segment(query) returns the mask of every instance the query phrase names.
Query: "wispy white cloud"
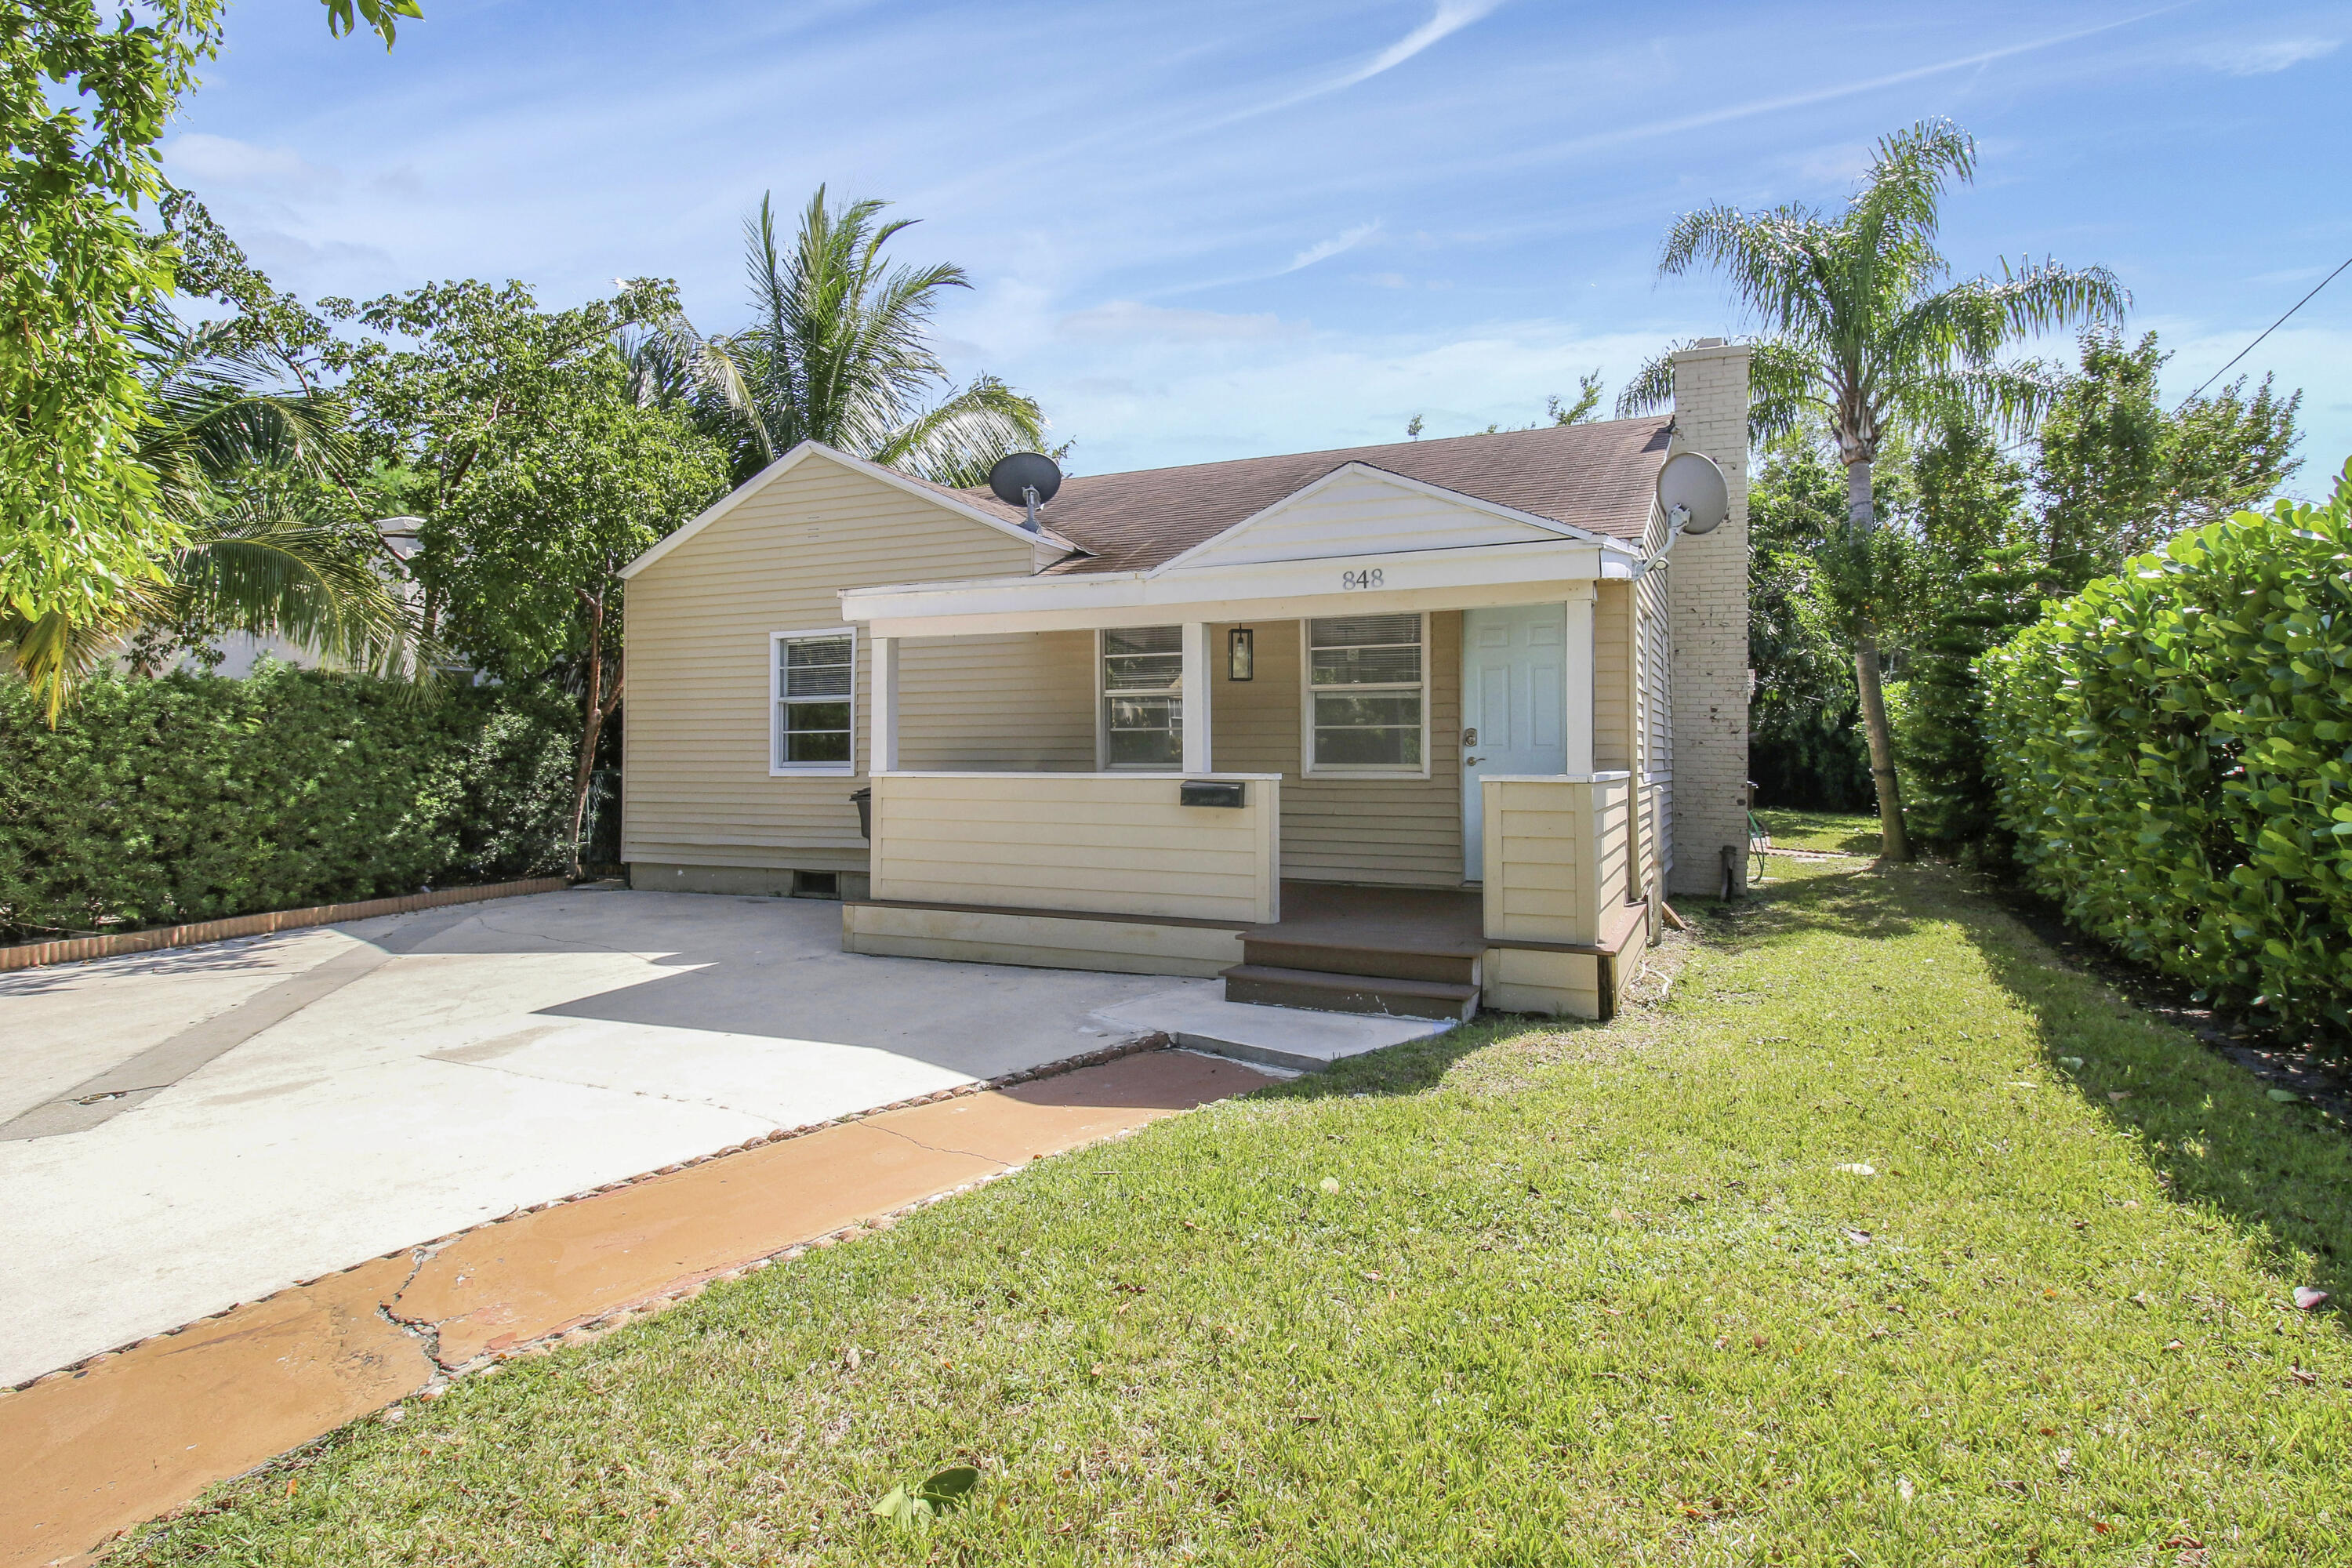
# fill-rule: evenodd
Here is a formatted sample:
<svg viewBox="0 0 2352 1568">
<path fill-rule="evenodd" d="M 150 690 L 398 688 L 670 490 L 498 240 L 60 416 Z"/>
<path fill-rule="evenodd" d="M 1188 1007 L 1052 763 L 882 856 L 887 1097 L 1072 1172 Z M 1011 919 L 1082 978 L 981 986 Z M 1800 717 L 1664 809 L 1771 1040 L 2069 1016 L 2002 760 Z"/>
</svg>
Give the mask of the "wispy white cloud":
<svg viewBox="0 0 2352 1568">
<path fill-rule="evenodd" d="M 1280 276 L 1297 272 L 1358 247 L 1380 228 L 1379 220 L 1374 220 L 1350 228 L 1340 235 L 1319 242 L 1298 252 L 1288 264 L 1272 276 Z"/>
<path fill-rule="evenodd" d="M 1395 68 L 1461 29 L 1483 18 L 1498 7 L 1502 0 L 1439 0 L 1430 19 L 1357 68 L 1318 90 L 1333 92 L 1349 87 Z"/>
<path fill-rule="evenodd" d="M 1727 105 L 1719 109 L 1632 125 L 1551 144 L 1508 162 L 1542 162 L 1835 101 L 2052 48 L 2136 25 L 2184 7 L 2190 0 L 2179 2 L 2101 24 L 1840 84 Z"/>
<path fill-rule="evenodd" d="M 340 183 L 341 171 L 312 163 L 289 149 L 264 147 L 216 134 L 188 132 L 175 138 L 162 149 L 165 167 L 174 175 L 205 181 L 225 186 L 314 193 Z"/>
<path fill-rule="evenodd" d="M 1066 337 L 1095 341 L 1162 340 L 1188 342 L 1260 341 L 1302 335 L 1307 329 L 1304 323 L 1286 322 L 1272 312 L 1240 314 L 1157 307 L 1131 300 L 1114 300 L 1065 316 L 1057 324 L 1057 331 Z"/>
<path fill-rule="evenodd" d="M 2213 52 L 2210 62 L 2231 75 L 2251 76 L 2274 73 L 2308 60 L 2323 58 L 2338 49 L 2340 39 L 2297 38 L 2225 47 Z"/>
<path fill-rule="evenodd" d="M 1497 9 L 1503 0 L 1439 0 L 1430 19 L 1359 65 L 1274 99 L 1223 115 L 1194 128 L 1195 132 L 1222 129 L 1249 120 L 1291 108 L 1349 89 L 1396 68 Z"/>
</svg>

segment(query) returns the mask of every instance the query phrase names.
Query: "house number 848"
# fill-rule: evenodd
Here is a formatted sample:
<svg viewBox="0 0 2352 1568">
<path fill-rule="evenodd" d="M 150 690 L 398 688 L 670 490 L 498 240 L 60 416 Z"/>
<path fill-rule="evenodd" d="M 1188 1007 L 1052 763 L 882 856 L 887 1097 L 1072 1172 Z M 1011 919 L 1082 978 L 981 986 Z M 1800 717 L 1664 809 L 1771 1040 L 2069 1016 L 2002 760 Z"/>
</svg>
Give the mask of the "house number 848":
<svg viewBox="0 0 2352 1568">
<path fill-rule="evenodd" d="M 1343 590 L 1349 590 L 1380 588 L 1383 585 L 1384 574 L 1381 569 L 1343 570 L 1342 578 Z"/>
</svg>

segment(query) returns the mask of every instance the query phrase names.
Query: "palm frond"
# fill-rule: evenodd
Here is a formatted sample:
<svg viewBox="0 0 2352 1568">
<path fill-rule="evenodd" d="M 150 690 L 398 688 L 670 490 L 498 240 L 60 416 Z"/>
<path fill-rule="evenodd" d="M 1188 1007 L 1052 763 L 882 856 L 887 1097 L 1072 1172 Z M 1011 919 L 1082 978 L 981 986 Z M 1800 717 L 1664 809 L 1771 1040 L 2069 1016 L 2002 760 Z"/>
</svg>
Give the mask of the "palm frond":
<svg viewBox="0 0 2352 1568">
<path fill-rule="evenodd" d="M 1009 451 L 1039 448 L 1044 443 L 1045 422 L 1037 404 L 992 377 L 982 376 L 944 402 L 906 423 L 874 456 L 874 460 L 951 488 L 970 488 L 983 484 L 992 465 Z"/>
<path fill-rule="evenodd" d="M 753 320 L 740 331 L 704 339 L 681 321 L 664 330 L 664 346 L 646 356 L 677 367 L 692 389 L 688 399 L 701 427 L 730 445 L 739 482 L 802 441 L 812 440 L 928 477 L 962 483 L 1009 450 L 1038 443 L 1044 425 L 1034 404 L 985 374 L 958 390 L 931 344 L 931 319 L 945 290 L 971 287 L 965 270 L 952 264 L 892 265 L 885 249 L 913 220 L 883 218 L 887 204 L 872 198 L 833 206 L 821 184 L 800 215 L 798 230 L 788 241 L 781 233 L 772 195 L 745 224 L 746 265 Z"/>
<path fill-rule="evenodd" d="M 286 514 L 262 504 L 243 500 L 205 521 L 177 560 L 161 607 L 170 618 L 285 640 L 332 665 L 382 677 L 429 680 L 441 659 L 426 636 L 418 608 L 380 570 L 373 555 L 342 526 Z"/>
</svg>

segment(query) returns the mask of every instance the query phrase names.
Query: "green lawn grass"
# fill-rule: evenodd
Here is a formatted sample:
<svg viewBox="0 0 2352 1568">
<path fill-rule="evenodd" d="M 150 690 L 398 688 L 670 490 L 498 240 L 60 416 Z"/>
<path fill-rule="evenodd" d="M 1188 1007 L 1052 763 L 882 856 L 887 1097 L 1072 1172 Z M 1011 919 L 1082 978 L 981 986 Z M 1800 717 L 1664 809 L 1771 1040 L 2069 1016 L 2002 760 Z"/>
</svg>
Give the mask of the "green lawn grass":
<svg viewBox="0 0 2352 1568">
<path fill-rule="evenodd" d="M 2336 1310 L 2294 1310 L 2294 1285 L 2351 1294 L 2352 1141 L 2073 972 L 1948 868 L 1799 864 L 1738 913 L 1713 913 L 1668 1002 L 1597 1027 L 1490 1021 L 1048 1162 L 870 1237 L 740 1280 L 595 1342 L 465 1382 L 394 1426 L 362 1422 L 130 1542 L 110 1563 L 2310 1563 L 2344 1561 L 2352 1534 L 2352 1350 Z M 965 1462 L 982 1471 L 970 1504 L 915 1536 L 869 1512 L 890 1488 Z"/>
<path fill-rule="evenodd" d="M 1777 808 L 1758 808 L 1754 814 L 1779 847 L 1831 851 L 1875 857 L 1880 849 L 1880 827 L 1876 816 L 1803 811 Z"/>
</svg>

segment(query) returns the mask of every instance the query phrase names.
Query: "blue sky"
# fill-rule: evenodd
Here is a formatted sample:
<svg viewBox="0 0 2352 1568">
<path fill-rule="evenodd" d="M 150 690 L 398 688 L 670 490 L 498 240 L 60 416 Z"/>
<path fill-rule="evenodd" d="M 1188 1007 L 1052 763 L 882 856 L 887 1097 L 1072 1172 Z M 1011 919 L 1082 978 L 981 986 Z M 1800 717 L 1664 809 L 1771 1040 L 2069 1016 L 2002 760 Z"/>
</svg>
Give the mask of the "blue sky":
<svg viewBox="0 0 2352 1568">
<path fill-rule="evenodd" d="M 1925 116 L 1950 115 L 1979 137 L 1982 171 L 1947 204 L 1945 249 L 1963 273 L 2025 254 L 2112 267 L 2136 297 L 2131 322 L 2175 349 L 2167 387 L 2182 396 L 2352 251 L 2352 16 L 2342 4 L 1592 5 L 1557 0 L 1203 0 L 1185 5 L 698 0 L 691 5 L 432 0 L 389 55 L 369 37 L 330 41 L 317 0 L 243 0 L 229 10 L 229 46 L 166 139 L 166 159 L 282 284 L 306 295 L 376 293 L 449 276 L 526 279 L 549 304 L 583 300 L 625 274 L 675 277 L 706 331 L 742 320 L 741 224 L 765 190 L 796 208 L 820 181 L 924 220 L 894 244 L 905 258 L 961 262 L 978 285 L 940 314 L 940 338 L 959 374 L 986 369 L 1040 398 L 1081 472 L 1391 440 L 1417 413 L 1433 436 L 1528 420 L 1596 367 L 1613 389 L 1666 340 L 1741 328 L 1712 280 L 1657 280 L 1656 245 L 1675 214 L 1709 202 L 1837 204 L 1880 132 Z M 2347 273 L 2240 366 L 2306 389 L 2305 492 L 2352 455 L 2352 275 Z"/>
</svg>

